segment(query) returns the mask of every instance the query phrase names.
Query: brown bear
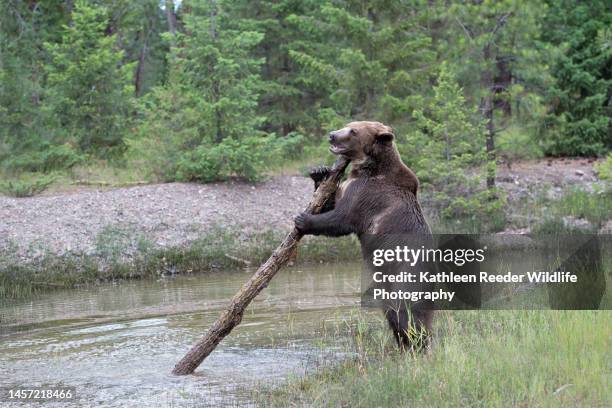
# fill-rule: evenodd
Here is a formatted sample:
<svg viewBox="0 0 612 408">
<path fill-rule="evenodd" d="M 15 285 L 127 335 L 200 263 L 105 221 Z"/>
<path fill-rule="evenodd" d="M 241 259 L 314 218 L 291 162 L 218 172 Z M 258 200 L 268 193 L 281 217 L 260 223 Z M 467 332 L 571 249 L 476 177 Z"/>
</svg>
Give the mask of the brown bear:
<svg viewBox="0 0 612 408">
<path fill-rule="evenodd" d="M 351 169 L 347 180 L 343 182 L 335 196 L 325 207 L 321 213 L 316 215 L 302 213 L 295 218 L 296 227 L 304 234 L 339 236 L 355 233 L 359 238 L 366 266 L 371 265 L 373 251 L 380 248 L 394 248 L 398 245 L 404 245 L 407 236 L 431 236 L 431 232 L 423 214 L 417 198 L 419 183 L 415 174 L 402 161 L 394 142 L 394 133 L 390 127 L 378 122 L 361 121 L 348 123 L 344 128 L 329 133 L 330 151 L 336 155 L 342 155 L 350 159 Z M 433 312 L 430 304 L 421 302 L 408 304 L 403 301 L 383 302 L 384 312 L 398 344 L 403 349 L 416 346 L 414 333 L 425 333 L 419 339 L 427 339 L 430 332 Z M 312 170 L 310 174 L 315 183 L 315 189 L 330 171 L 329 167 L 319 167 Z M 400 263 L 386 265 L 385 274 L 396 274 L 404 270 Z M 417 284 L 418 288 L 410 290 L 428 290 L 423 284 Z"/>
</svg>

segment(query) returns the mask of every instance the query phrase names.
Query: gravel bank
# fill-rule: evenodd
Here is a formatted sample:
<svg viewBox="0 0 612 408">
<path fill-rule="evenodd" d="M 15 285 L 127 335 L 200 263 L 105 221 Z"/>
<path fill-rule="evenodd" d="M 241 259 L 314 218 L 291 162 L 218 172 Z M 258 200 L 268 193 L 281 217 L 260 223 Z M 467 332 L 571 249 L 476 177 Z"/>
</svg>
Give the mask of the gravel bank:
<svg viewBox="0 0 612 408">
<path fill-rule="evenodd" d="M 0 196 L 0 249 L 16 249 L 21 257 L 36 257 L 48 252 L 55 254 L 80 253 L 95 254 L 100 237 L 105 235 L 112 239 L 144 237 L 155 245 L 161 247 L 180 246 L 196 239 L 213 227 L 241 229 L 246 233 L 271 229 L 288 229 L 292 224 L 292 217 L 306 205 L 312 194 L 312 184 L 306 177 L 277 177 L 265 182 L 255 184 L 237 183 L 196 184 L 178 183 L 159 184 L 109 190 L 86 188 L 75 192 L 26 198 L 15 198 Z"/>
<path fill-rule="evenodd" d="M 76 191 L 43 195 L 29 198 L 15 198 L 0 196 L 0 250 L 14 249 L 23 258 L 35 258 L 49 252 L 54 254 L 77 253 L 96 254 L 100 249 L 100 237 L 105 237 L 106 247 L 116 239 L 135 247 L 137 239 L 144 238 L 157 247 L 169 247 L 187 244 L 216 226 L 241 230 L 246 234 L 270 229 L 287 230 L 291 227 L 293 216 L 303 209 L 312 195 L 312 183 L 307 178 L 298 176 L 280 176 L 261 183 L 218 183 L 205 185 L 181 183 L 160 184 L 114 189 L 80 188 Z M 581 159 L 547 160 L 514 163 L 511 168 L 500 165 L 497 184 L 510 195 L 510 201 L 525 199 L 534 190 L 548 186 L 554 198 L 570 185 L 579 185 L 588 188 L 597 182 L 592 161 Z"/>
</svg>

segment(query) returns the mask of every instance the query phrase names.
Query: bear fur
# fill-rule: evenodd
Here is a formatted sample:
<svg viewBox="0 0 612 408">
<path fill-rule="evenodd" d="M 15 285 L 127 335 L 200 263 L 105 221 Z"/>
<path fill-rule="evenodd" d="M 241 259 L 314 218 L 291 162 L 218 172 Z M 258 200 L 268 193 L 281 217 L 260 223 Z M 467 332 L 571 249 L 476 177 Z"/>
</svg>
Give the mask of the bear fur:
<svg viewBox="0 0 612 408">
<path fill-rule="evenodd" d="M 373 251 L 380 248 L 393 248 L 397 245 L 405 245 L 407 236 L 431 237 L 431 231 L 424 217 L 417 198 L 419 183 L 415 174 L 402 161 L 394 143 L 394 134 L 391 128 L 379 122 L 360 121 L 347 124 L 344 128 L 329 133 L 330 150 L 333 154 L 342 155 L 350 159 L 351 171 L 336 193 L 320 214 L 315 215 L 303 213 L 295 218 L 296 227 L 304 234 L 339 236 L 355 233 L 359 238 L 366 266 L 372 265 L 371 258 Z M 416 347 L 414 333 L 425 333 L 420 338 L 426 340 L 429 336 L 433 312 L 430 304 L 422 303 L 407 305 L 404 300 L 383 302 L 383 310 L 400 349 Z M 331 170 L 327 167 L 317 167 L 310 172 L 316 188 Z M 383 274 L 395 274 L 406 268 L 397 262 L 386 265 Z M 427 290 L 431 288 L 421 285 L 409 290 Z"/>
</svg>

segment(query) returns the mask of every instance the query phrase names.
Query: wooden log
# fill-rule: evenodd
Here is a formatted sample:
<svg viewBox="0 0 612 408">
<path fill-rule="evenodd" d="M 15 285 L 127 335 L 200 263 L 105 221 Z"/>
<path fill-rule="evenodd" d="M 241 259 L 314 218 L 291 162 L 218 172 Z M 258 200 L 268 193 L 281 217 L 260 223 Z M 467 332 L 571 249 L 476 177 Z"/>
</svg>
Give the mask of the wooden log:
<svg viewBox="0 0 612 408">
<path fill-rule="evenodd" d="M 294 227 L 270 256 L 232 298 L 228 307 L 213 324 L 201 340 L 194 345 L 191 349 L 174 367 L 173 374 L 178 375 L 184 375 L 191 374 L 216 347 L 222 339 L 226 336 L 241 322 L 244 311 L 249 304 L 268 284 L 282 266 L 287 263 L 296 249 L 302 234 Z M 312 214 L 316 214 L 320 212 L 326 202 L 336 191 L 343 174 L 350 161 L 340 156 L 333 167 L 331 172 L 316 190 L 310 203 L 305 211 Z"/>
</svg>

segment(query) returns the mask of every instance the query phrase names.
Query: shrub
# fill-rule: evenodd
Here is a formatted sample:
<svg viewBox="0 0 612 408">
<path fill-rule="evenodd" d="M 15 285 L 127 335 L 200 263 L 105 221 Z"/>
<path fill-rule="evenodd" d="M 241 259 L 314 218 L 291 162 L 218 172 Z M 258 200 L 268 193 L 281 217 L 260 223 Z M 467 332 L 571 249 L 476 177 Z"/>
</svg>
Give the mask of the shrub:
<svg viewBox="0 0 612 408">
<path fill-rule="evenodd" d="M 55 181 L 55 176 L 51 175 L 33 174 L 24 173 L 18 178 L 5 181 L 0 181 L 0 192 L 4 193 L 4 194 L 16 197 L 29 197 L 40 193 L 46 189 L 51 184 Z"/>
<path fill-rule="evenodd" d="M 19 154 L 5 160 L 3 167 L 10 172 L 49 172 L 55 170 L 69 169 L 80 163 L 84 160 L 84 156 L 77 153 L 70 144 L 52 145 L 46 144 L 39 150 L 30 151 Z"/>
<path fill-rule="evenodd" d="M 502 156 L 511 162 L 520 159 L 534 159 L 542 157 L 543 153 L 542 149 L 530 134 L 525 130 L 515 126 L 513 126 L 499 133 L 497 140 L 497 147 L 500 154 Z"/>
<path fill-rule="evenodd" d="M 179 161 L 176 175 L 178 180 L 208 182 L 225 180 L 234 177 L 251 181 L 255 181 L 261 178 L 261 171 L 264 165 L 271 155 L 269 147 L 272 142 L 272 137 L 249 136 L 238 140 L 227 138 L 220 143 L 215 145 L 202 144 L 192 152 L 185 153 Z"/>
<path fill-rule="evenodd" d="M 278 158 L 282 160 L 291 159 L 297 159 L 304 153 L 305 137 L 303 134 L 294 131 L 289 133 L 283 137 L 271 138 L 273 149 L 278 156 Z"/>
<path fill-rule="evenodd" d="M 612 179 L 612 153 L 609 153 L 605 161 L 601 162 L 598 163 L 594 166 L 599 178 L 602 180 L 608 180 Z"/>
</svg>

